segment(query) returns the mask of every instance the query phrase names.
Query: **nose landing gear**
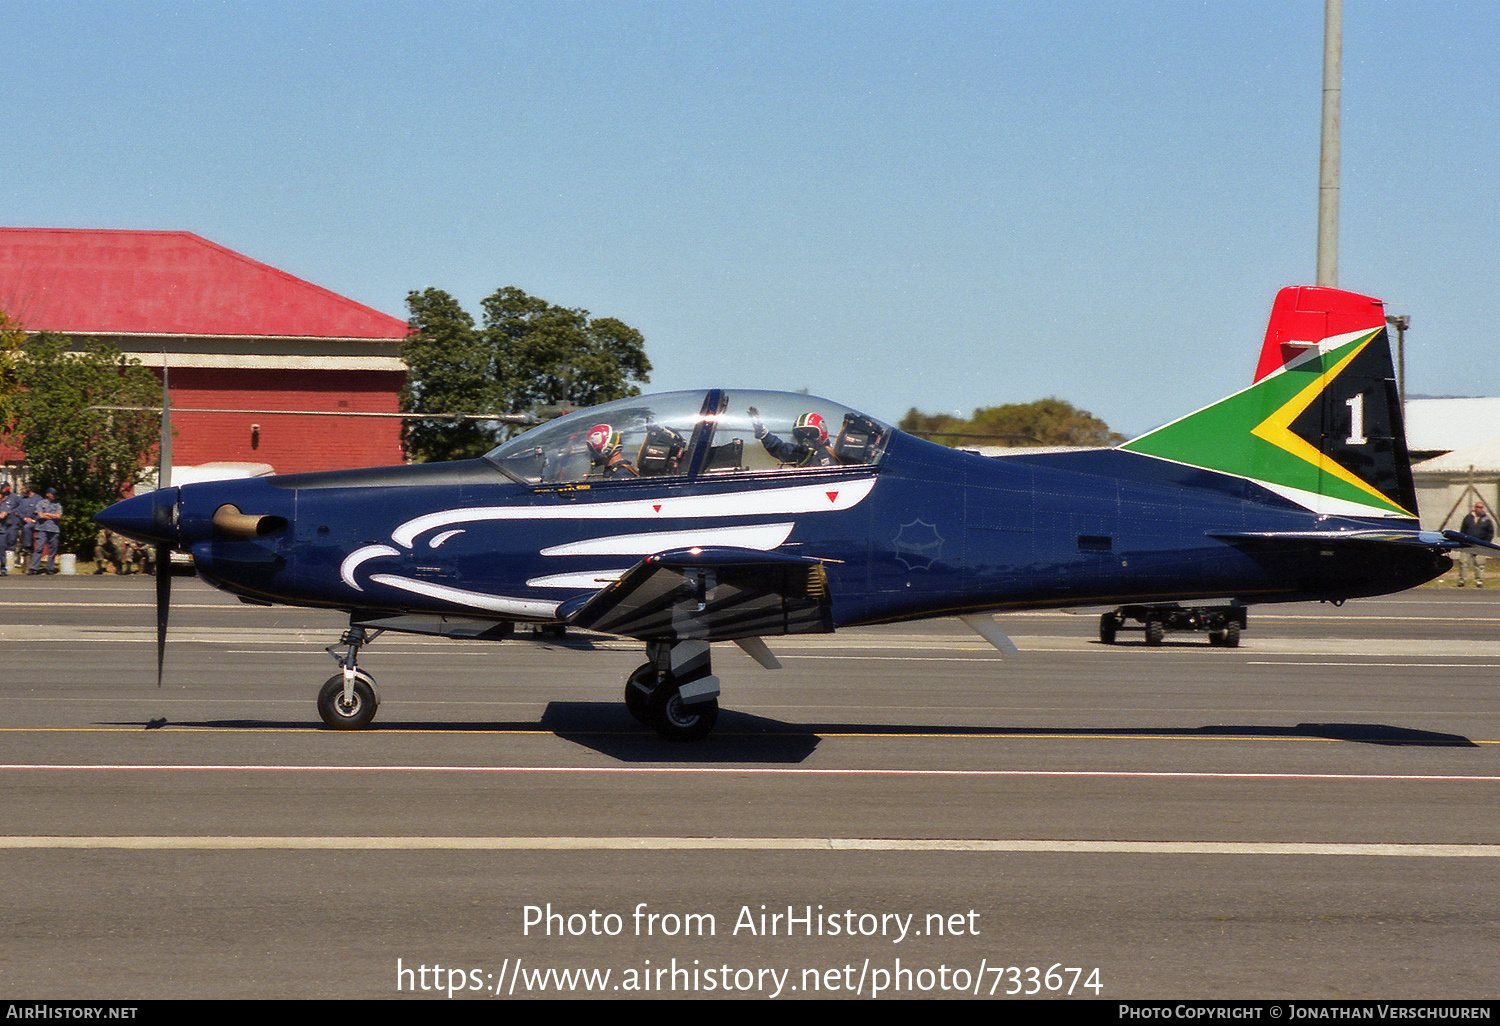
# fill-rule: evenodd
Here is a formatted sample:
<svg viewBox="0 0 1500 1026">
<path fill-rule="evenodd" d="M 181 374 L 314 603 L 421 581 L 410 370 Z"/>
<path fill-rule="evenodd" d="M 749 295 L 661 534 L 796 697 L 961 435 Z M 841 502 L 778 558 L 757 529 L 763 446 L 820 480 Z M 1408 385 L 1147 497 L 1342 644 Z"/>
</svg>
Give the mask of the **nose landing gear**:
<svg viewBox="0 0 1500 1026">
<path fill-rule="evenodd" d="M 319 715 L 326 726 L 336 730 L 363 730 L 373 719 L 379 707 L 379 694 L 373 677 L 357 668 L 356 662 L 359 649 L 383 633 L 379 628 L 372 631 L 352 625 L 335 645 L 327 646 L 326 650 L 340 666 L 341 672 L 329 678 L 321 688 L 317 703 Z"/>
</svg>

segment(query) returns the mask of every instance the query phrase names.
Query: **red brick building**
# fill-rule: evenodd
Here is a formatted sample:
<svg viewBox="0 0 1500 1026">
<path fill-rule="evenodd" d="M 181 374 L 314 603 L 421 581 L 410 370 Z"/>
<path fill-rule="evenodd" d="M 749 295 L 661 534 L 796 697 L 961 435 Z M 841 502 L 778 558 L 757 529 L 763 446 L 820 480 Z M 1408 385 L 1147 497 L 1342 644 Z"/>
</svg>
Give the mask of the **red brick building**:
<svg viewBox="0 0 1500 1026">
<path fill-rule="evenodd" d="M 47 330 L 105 340 L 153 369 L 168 368 L 173 410 L 173 461 L 178 467 L 216 461 L 266 462 L 282 473 L 402 463 L 399 418 L 295 415 L 268 411 L 395 414 L 406 370 L 399 351 L 407 329 L 402 321 L 188 233 L 163 231 L 0 228 L 0 307 L 29 331 Z M 20 454 L 0 453 L 8 461 Z"/>
</svg>

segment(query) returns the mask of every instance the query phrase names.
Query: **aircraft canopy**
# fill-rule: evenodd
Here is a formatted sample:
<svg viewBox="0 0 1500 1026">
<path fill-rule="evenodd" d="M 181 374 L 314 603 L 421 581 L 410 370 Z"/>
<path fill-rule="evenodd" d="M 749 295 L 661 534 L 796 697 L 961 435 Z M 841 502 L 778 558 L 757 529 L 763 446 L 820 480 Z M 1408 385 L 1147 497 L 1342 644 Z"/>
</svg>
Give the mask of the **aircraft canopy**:
<svg viewBox="0 0 1500 1026">
<path fill-rule="evenodd" d="M 880 461 L 892 428 L 839 404 L 803 394 L 715 389 L 632 397 L 578 411 L 528 431 L 494 449 L 486 457 L 519 482 L 545 484 L 634 477 L 716 475 L 873 465 Z"/>
</svg>

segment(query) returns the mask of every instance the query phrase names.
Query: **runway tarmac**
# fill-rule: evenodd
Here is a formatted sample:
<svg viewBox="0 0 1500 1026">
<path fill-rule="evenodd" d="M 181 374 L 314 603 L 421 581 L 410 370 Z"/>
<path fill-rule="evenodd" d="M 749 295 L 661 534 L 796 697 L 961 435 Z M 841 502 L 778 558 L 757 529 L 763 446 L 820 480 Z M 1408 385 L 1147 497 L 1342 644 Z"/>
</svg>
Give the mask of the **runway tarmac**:
<svg viewBox="0 0 1500 1026">
<path fill-rule="evenodd" d="M 7 928 L 0 937 L 0 977 L 18 998 L 177 998 L 1013 996 L 1100 998 L 1495 999 L 1500 945 L 1500 593 L 1433 590 L 1333 606 L 1256 608 L 1240 649 L 1213 648 L 1195 634 L 1149 649 L 1135 633 L 1101 646 L 1095 617 L 1050 612 L 999 617 L 1022 653 L 1004 657 L 955 620 L 769 640 L 785 669 L 766 672 L 731 645 L 714 647 L 724 691 L 718 732 L 698 745 L 669 745 L 635 724 L 619 701 L 624 678 L 642 659 L 637 645 L 611 640 L 459 642 L 386 634 L 361 654 L 384 699 L 372 730 L 347 734 L 320 729 L 313 698 L 336 664 L 323 652 L 344 626 L 338 613 L 247 607 L 190 579 L 177 579 L 165 685 L 156 689 L 151 578 L 8 578 L 0 581 L 0 627 L 9 669 L 0 685 L 0 759 L 5 809 L 0 865 Z"/>
</svg>

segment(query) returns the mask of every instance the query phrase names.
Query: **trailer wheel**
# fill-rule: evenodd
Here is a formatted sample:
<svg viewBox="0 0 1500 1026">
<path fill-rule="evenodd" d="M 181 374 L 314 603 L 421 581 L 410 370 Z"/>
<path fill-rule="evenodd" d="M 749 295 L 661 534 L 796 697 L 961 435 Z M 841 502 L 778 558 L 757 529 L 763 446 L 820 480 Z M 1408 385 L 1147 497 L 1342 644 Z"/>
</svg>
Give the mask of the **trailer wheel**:
<svg viewBox="0 0 1500 1026">
<path fill-rule="evenodd" d="M 1099 630 L 1100 642 L 1107 645 L 1114 644 L 1119 624 L 1119 620 L 1115 613 L 1110 612 L 1101 615 Z"/>
</svg>

